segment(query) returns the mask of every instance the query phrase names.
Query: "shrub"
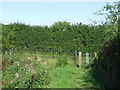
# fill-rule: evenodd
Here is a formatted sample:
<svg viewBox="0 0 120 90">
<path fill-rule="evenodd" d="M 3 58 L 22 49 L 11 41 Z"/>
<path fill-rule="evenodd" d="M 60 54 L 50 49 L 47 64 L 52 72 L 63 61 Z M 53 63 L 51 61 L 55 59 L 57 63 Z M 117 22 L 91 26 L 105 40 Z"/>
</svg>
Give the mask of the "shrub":
<svg viewBox="0 0 120 90">
<path fill-rule="evenodd" d="M 28 61 L 30 63 L 26 63 L 26 60 L 22 60 L 22 58 L 20 58 L 20 54 L 18 57 L 18 55 L 14 55 L 13 54 L 12 59 L 14 62 L 11 64 L 9 64 L 6 70 L 2 72 L 2 87 L 5 88 L 40 88 L 44 85 L 47 85 L 49 82 L 49 76 L 47 71 L 46 73 L 44 66 L 43 66 L 35 60 L 35 61 L 30 62 Z"/>
</svg>

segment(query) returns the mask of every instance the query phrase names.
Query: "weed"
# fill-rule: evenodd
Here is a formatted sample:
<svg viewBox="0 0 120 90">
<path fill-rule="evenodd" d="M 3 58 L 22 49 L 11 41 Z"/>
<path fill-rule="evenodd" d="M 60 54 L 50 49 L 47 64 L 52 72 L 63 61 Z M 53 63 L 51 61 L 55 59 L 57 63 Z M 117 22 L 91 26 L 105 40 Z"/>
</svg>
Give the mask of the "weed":
<svg viewBox="0 0 120 90">
<path fill-rule="evenodd" d="M 58 56 L 56 66 L 64 66 L 68 64 L 67 56 L 65 55 L 61 56 Z"/>
</svg>

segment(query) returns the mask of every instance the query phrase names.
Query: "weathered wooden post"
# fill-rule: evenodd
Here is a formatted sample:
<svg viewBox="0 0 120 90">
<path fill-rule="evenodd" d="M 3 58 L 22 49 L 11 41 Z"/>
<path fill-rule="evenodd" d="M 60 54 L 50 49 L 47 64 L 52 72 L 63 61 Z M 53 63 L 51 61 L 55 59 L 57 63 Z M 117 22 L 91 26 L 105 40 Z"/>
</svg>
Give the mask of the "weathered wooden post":
<svg viewBox="0 0 120 90">
<path fill-rule="evenodd" d="M 79 52 L 79 67 L 81 67 L 82 63 L 82 52 Z"/>
<path fill-rule="evenodd" d="M 86 52 L 86 63 L 88 66 L 89 62 L 89 54 L 90 53 Z"/>
</svg>

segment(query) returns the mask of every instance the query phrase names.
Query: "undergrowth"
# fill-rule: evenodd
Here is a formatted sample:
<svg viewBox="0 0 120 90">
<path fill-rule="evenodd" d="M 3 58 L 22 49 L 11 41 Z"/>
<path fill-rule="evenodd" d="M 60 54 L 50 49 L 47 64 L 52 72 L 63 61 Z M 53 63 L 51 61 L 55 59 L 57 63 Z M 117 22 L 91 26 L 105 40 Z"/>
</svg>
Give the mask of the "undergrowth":
<svg viewBox="0 0 120 90">
<path fill-rule="evenodd" d="M 13 57 L 7 56 L 9 57 L 5 56 L 5 59 L 3 55 L 3 61 L 1 61 L 6 63 L 10 61 L 11 59 L 12 61 L 12 63 L 5 64 L 7 68 L 4 68 L 2 72 L 2 84 L 3 88 L 40 88 L 44 85 L 47 85 L 49 82 L 49 76 L 47 72 L 46 71 L 44 66 L 38 62 L 34 60 L 30 61 L 31 60 L 22 60 L 18 54 L 14 54 L 16 55 L 13 55 Z"/>
<path fill-rule="evenodd" d="M 74 65 L 74 63 L 73 58 L 70 57 L 66 55 L 59 55 L 55 57 L 47 58 L 49 57 L 43 58 L 45 57 L 41 57 L 41 53 L 32 53 L 26 52 L 28 53 L 23 52 L 25 53 L 14 53 L 14 55 L 13 56 L 5 55 L 3 54 L 2 62 L 4 65 L 2 68 L 2 87 L 5 88 L 103 88 L 104 90 L 104 87 L 92 77 L 92 70 L 90 67 L 86 69 L 86 68 L 83 67 L 79 68 Z M 37 55 L 37 59 L 35 58 Z"/>
</svg>

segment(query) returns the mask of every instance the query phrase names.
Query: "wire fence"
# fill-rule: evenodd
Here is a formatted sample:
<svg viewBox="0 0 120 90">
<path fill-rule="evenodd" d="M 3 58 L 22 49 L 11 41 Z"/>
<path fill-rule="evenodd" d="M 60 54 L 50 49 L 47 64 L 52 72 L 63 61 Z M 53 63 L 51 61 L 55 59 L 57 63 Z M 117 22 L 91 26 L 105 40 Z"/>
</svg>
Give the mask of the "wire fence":
<svg viewBox="0 0 120 90">
<path fill-rule="evenodd" d="M 36 58 L 39 54 L 40 57 L 49 58 L 57 58 L 61 56 L 61 57 L 64 56 L 69 59 L 72 60 L 73 60 L 74 64 L 76 65 L 80 64 L 78 65 L 81 66 L 80 63 L 83 64 L 81 65 L 86 64 L 87 65 L 92 63 L 93 62 L 94 62 L 95 57 L 98 57 L 93 54 L 95 53 L 88 53 L 90 52 L 82 53 L 82 51 L 80 56 L 79 53 L 81 51 L 75 50 L 54 50 L 50 49 L 52 50 L 37 49 L 32 49 L 26 48 L 28 49 L 16 50 L 17 51 L 14 50 L 10 52 L 10 55 L 15 54 L 13 53 L 19 52 L 19 54 L 22 54 L 27 53 L 24 55 L 29 55 L 27 56 L 32 55 L 34 55 Z M 28 53 L 30 54 L 27 54 Z"/>
<path fill-rule="evenodd" d="M 49 60 L 50 58 L 53 59 L 57 59 L 65 57 L 64 58 L 64 59 L 67 58 L 65 59 L 71 62 L 76 66 L 78 67 L 82 67 L 83 65 L 83 67 L 88 66 L 95 64 L 95 60 L 97 60 L 97 55 L 94 54 L 96 53 L 91 53 L 87 52 L 85 53 L 81 51 L 75 50 L 56 50 L 50 49 L 52 50 L 48 49 L 50 50 L 40 49 L 33 49 L 25 48 L 27 49 L 22 49 L 12 50 L 8 52 L 7 50 L 5 53 L 5 54 L 9 54 L 11 56 L 17 53 L 17 55 L 20 55 L 28 58 L 31 57 L 35 59 L 39 59 L 36 57 L 40 57 L 46 59 L 44 60 Z"/>
</svg>

